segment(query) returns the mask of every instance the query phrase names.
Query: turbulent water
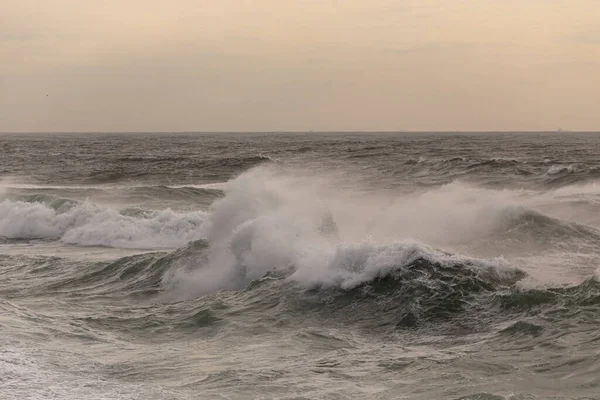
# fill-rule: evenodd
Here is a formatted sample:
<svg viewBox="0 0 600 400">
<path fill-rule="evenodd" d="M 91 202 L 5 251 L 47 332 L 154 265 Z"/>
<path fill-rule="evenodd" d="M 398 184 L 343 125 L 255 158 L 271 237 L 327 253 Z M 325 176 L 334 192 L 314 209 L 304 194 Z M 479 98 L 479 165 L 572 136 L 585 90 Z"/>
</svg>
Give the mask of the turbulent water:
<svg viewBox="0 0 600 400">
<path fill-rule="evenodd" d="M 0 139 L 0 398 L 15 399 L 600 399 L 600 136 L 592 134 L 420 134 L 370 134 L 2 135 Z"/>
</svg>

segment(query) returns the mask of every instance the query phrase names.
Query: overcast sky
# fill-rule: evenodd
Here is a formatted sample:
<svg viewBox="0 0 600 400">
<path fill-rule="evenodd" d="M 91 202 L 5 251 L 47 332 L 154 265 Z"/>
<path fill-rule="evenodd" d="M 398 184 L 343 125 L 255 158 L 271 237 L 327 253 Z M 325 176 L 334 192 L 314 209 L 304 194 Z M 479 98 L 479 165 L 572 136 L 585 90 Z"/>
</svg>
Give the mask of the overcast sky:
<svg viewBox="0 0 600 400">
<path fill-rule="evenodd" d="M 216 131 L 393 130 L 600 130 L 600 0 L 121 0 L 2 0 L 0 15 L 0 131 Z"/>
</svg>

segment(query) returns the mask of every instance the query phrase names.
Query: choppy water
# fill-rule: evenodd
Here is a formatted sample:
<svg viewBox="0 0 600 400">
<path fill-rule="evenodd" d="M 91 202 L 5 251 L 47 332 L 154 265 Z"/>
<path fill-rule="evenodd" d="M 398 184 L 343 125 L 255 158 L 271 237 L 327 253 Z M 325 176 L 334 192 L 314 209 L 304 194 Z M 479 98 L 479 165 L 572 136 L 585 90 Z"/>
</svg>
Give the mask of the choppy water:
<svg viewBox="0 0 600 400">
<path fill-rule="evenodd" d="M 600 399 L 600 136 L 592 134 L 431 134 L 43 135 L 0 135 L 0 397 L 10 399 L 501 399 Z"/>
</svg>

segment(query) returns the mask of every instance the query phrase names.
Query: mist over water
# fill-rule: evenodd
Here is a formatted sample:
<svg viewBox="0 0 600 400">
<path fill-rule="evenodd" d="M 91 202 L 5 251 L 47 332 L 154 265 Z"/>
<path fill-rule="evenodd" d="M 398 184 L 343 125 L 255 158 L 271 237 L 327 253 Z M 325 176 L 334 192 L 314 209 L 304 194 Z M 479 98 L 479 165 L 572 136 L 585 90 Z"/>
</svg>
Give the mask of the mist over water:
<svg viewBox="0 0 600 400">
<path fill-rule="evenodd" d="M 1 391 L 9 398 L 109 398 L 113 399 L 164 398 L 319 398 L 590 399 L 600 393 L 598 346 L 600 218 L 600 141 L 594 134 L 432 134 L 100 135 L 1 136 L 0 225 L 0 353 Z"/>
</svg>

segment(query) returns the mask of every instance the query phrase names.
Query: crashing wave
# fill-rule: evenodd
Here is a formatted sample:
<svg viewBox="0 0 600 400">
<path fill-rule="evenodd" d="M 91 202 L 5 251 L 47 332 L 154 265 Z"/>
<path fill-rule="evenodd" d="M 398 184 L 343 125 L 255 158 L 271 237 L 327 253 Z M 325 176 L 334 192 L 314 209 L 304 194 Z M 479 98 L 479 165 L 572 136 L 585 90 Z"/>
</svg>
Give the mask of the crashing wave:
<svg viewBox="0 0 600 400">
<path fill-rule="evenodd" d="M 330 181 L 321 181 L 313 177 L 295 176 L 271 168 L 257 168 L 229 183 L 224 197 L 214 203 L 203 227 L 209 247 L 205 261 L 193 268 L 180 271 L 171 277 L 168 283 L 170 291 L 183 300 L 225 289 L 240 289 L 272 272 L 286 275 L 286 280 L 304 288 L 335 287 L 346 290 L 402 270 L 419 259 L 442 266 L 456 263 L 480 269 L 479 274 L 491 269 L 497 272 L 504 268 L 501 261 L 480 261 L 440 252 L 409 237 L 423 238 L 437 248 L 442 239 L 464 237 L 468 239 L 480 234 L 480 229 L 489 229 L 488 224 L 495 226 L 497 213 L 489 216 L 487 203 L 481 210 L 473 209 L 469 192 L 464 200 L 464 186 L 452 186 L 408 200 L 406 206 L 400 203 L 382 208 L 377 203 L 380 199 L 331 190 Z M 439 208 L 440 198 L 451 199 L 451 195 L 456 196 L 457 189 L 461 195 L 456 199 L 465 203 L 462 211 L 452 203 L 447 210 Z M 414 213 L 415 202 L 422 206 L 432 205 L 438 208 L 430 212 Z M 379 239 L 374 234 L 379 230 L 383 233 L 393 231 L 407 235 L 394 235 Z M 346 200 L 349 195 L 354 195 L 351 204 Z M 487 221 L 484 225 L 481 216 L 487 216 Z"/>
<path fill-rule="evenodd" d="M 122 212 L 116 209 L 100 207 L 87 202 L 79 203 L 73 201 L 55 200 L 48 203 L 4 200 L 0 205 L 0 236 L 9 239 L 38 239 L 59 240 L 65 243 L 78 245 L 149 249 L 164 248 L 175 248 L 202 237 L 200 228 L 205 218 L 205 213 L 200 211 L 178 213 L 168 209 L 160 211 Z"/>
</svg>

